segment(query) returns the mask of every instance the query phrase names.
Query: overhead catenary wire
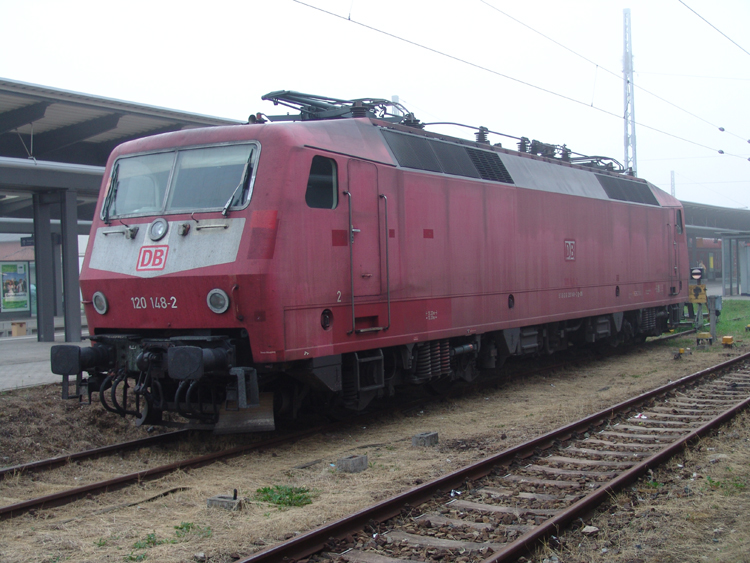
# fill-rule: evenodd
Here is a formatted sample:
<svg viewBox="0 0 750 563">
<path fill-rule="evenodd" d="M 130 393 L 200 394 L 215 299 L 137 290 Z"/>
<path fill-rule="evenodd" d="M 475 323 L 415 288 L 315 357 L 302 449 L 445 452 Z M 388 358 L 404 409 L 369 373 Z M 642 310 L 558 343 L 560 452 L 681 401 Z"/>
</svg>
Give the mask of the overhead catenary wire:
<svg viewBox="0 0 750 563">
<path fill-rule="evenodd" d="M 750 78 L 734 77 L 709 76 L 705 75 L 694 75 L 690 74 L 674 73 L 655 72 L 639 70 L 635 74 L 641 74 L 663 76 L 683 77 L 716 80 L 725 80 L 746 81 L 750 81 Z"/>
<path fill-rule="evenodd" d="M 623 117 L 615 113 L 565 95 L 500 72 L 436 49 L 378 28 L 338 14 L 299 0 L 291 0 L 296 3 L 330 16 L 392 38 L 458 62 L 523 85 L 574 103 L 596 110 L 619 120 Z M 641 122 L 635 122 L 638 126 L 708 150 L 745 160 L 744 156 L 730 153 L 685 138 Z"/>
<path fill-rule="evenodd" d="M 679 2 L 694 14 L 719 33 L 736 46 L 740 49 L 746 54 L 750 55 L 748 51 L 727 35 L 689 6 L 682 0 L 678 0 Z"/>
<path fill-rule="evenodd" d="M 593 109 L 620 120 L 622 116 L 615 113 L 576 99 L 522 80 L 456 56 L 422 44 L 395 34 L 338 14 L 300 0 L 291 0 L 296 3 L 336 18 L 411 45 L 455 61 L 526 86 L 582 106 Z M 745 160 L 744 156 L 733 154 L 668 132 L 641 122 L 634 122 L 639 126 L 678 140 L 712 151 Z"/>
<path fill-rule="evenodd" d="M 620 80 L 625 80 L 620 74 L 606 68 L 561 43 L 493 5 L 486 0 L 478 0 L 483 4 L 496 11 L 549 41 L 596 67 L 596 69 L 600 68 L 606 72 Z M 694 113 L 650 91 L 637 84 L 634 84 L 635 88 L 648 94 L 673 107 L 723 132 L 725 128 L 709 121 Z M 746 138 L 731 132 L 726 131 L 731 135 L 744 141 Z M 593 106 L 593 94 L 592 96 L 592 108 Z"/>
</svg>

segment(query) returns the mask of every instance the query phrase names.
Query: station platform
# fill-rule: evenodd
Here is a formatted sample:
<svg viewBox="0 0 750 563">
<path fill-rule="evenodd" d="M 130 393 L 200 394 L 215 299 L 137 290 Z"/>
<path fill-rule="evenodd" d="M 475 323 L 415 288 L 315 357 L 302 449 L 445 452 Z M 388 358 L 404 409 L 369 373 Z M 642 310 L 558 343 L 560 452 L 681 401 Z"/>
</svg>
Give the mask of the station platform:
<svg viewBox="0 0 750 563">
<path fill-rule="evenodd" d="M 35 333 L 23 336 L 6 336 L 0 337 L 0 391 L 61 382 L 61 376 L 53 374 L 50 370 L 50 349 L 53 345 L 65 343 L 64 331 L 58 331 L 56 321 L 56 329 L 55 342 L 39 342 Z M 79 345 L 88 347 L 89 341 L 84 339 Z M 84 326 L 84 337 L 89 335 Z M 35 327 L 35 319 L 26 319 L 33 322 Z"/>
</svg>

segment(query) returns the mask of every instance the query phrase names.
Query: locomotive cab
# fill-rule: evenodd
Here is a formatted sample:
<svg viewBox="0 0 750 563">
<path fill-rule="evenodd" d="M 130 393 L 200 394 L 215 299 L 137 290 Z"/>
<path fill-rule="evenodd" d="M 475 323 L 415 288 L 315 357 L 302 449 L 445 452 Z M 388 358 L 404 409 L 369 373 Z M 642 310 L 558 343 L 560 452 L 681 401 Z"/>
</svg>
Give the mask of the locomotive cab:
<svg viewBox="0 0 750 563">
<path fill-rule="evenodd" d="M 254 410 L 252 429 L 240 422 L 240 430 L 273 428 L 273 414 L 257 415 L 261 403 L 246 330 L 242 328 L 243 316 L 236 303 L 239 271 L 234 268 L 240 250 L 260 152 L 257 140 L 159 149 L 114 157 L 81 277 L 81 284 L 93 347 L 55 346 L 51 352 L 52 371 L 65 377 L 76 376 L 76 388 L 73 392 L 65 382 L 63 396 L 82 396 L 96 391 L 106 409 L 122 415 L 135 415 L 140 423 L 161 423 L 163 412 L 172 411 L 203 427 L 215 427 L 221 410 Z M 265 411 L 270 411 L 269 400 L 264 400 Z M 84 381 L 82 371 L 90 372 Z"/>
</svg>

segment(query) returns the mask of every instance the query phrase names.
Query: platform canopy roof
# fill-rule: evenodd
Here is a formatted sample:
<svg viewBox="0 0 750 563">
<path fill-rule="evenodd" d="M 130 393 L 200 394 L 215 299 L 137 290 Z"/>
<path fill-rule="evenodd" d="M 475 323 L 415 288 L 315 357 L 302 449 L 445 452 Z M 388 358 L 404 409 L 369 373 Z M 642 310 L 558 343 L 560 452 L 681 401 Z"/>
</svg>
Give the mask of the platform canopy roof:
<svg viewBox="0 0 750 563">
<path fill-rule="evenodd" d="M 715 206 L 690 202 L 681 201 L 685 214 L 685 223 L 688 230 L 694 236 L 709 238 L 719 238 L 723 235 L 735 234 L 750 231 L 750 210 Z"/>
<path fill-rule="evenodd" d="M 32 194 L 74 188 L 77 194 L 80 231 L 87 233 L 92 217 L 104 167 L 109 154 L 119 143 L 150 135 L 198 127 L 239 124 L 243 121 L 219 118 L 75 92 L 0 78 L 0 232 L 32 232 Z"/>
</svg>

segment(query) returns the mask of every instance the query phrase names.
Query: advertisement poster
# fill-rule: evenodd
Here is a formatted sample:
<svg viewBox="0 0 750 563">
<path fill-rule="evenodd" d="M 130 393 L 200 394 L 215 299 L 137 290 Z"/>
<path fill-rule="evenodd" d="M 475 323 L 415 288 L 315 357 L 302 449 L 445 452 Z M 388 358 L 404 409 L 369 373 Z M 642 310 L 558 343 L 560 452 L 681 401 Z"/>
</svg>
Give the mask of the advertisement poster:
<svg viewBox="0 0 750 563">
<path fill-rule="evenodd" d="M 2 275 L 2 290 L 1 308 L 2 312 L 26 311 L 30 311 L 30 300 L 28 270 L 28 262 L 2 262 L 0 265 L 0 272 Z"/>
</svg>

